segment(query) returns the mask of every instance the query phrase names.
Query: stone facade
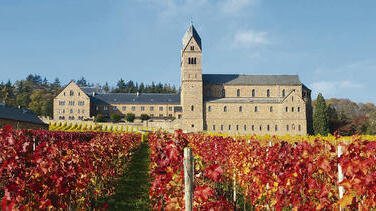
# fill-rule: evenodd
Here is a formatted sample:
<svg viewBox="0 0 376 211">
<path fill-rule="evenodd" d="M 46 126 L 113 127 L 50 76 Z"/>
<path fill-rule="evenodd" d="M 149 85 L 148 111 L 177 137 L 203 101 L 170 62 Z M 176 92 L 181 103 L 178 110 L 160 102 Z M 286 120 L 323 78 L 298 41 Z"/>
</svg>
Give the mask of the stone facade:
<svg viewBox="0 0 376 211">
<path fill-rule="evenodd" d="M 304 135 L 312 131 L 312 118 L 311 91 L 303 84 L 296 75 L 228 75 L 202 74 L 202 50 L 201 39 L 194 27 L 190 26 L 183 38 L 183 44 L 181 54 L 181 93 L 175 95 L 159 94 L 101 94 L 86 92 L 72 81 L 54 100 L 54 110 L 55 120 L 61 118 L 66 120 L 74 118 L 84 119 L 100 114 L 108 116 L 112 113 L 123 115 L 127 113 L 133 113 L 137 115 L 146 114 L 154 118 L 176 118 L 181 128 L 187 132 L 208 131 L 235 134 L 265 134 L 282 135 L 286 134 L 299 135 Z M 78 101 L 84 102 L 79 106 Z"/>
</svg>

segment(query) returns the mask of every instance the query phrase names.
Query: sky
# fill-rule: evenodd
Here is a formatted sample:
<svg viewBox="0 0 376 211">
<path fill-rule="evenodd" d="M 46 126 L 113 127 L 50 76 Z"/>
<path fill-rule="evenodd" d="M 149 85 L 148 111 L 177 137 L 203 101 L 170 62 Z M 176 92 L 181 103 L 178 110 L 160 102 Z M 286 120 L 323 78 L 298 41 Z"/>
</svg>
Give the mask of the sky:
<svg viewBox="0 0 376 211">
<path fill-rule="evenodd" d="M 357 102 L 369 102 L 376 103 L 376 1 L 372 0 L 355 1 L 351 0 L 219 0 L 35 0 L 0 0 L 0 81 L 13 81 L 23 79 L 29 74 L 39 74 L 52 82 L 57 76 L 63 84 L 83 76 L 90 82 L 103 84 L 107 82 L 114 87 L 119 79 L 148 83 L 155 82 L 169 83 L 180 87 L 180 63 L 181 39 L 192 21 L 202 40 L 203 54 L 203 74 L 298 74 L 302 82 L 311 89 L 313 100 L 321 91 L 325 98 L 348 98 Z"/>
</svg>

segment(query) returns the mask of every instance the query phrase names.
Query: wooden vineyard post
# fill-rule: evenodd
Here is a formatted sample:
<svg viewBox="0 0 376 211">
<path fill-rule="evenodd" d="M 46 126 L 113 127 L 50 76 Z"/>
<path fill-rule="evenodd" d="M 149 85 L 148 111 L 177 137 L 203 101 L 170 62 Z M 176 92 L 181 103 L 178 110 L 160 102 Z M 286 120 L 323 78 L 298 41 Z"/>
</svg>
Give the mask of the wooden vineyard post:
<svg viewBox="0 0 376 211">
<path fill-rule="evenodd" d="M 184 176 L 185 190 L 184 188 L 185 196 L 184 194 L 185 202 L 185 210 L 188 211 L 192 211 L 193 209 L 193 196 L 194 170 L 194 161 L 192 153 L 192 149 L 190 147 L 186 147 L 185 149 L 184 147 Z"/>
<path fill-rule="evenodd" d="M 233 178 L 233 196 L 234 210 L 236 210 L 237 193 L 236 184 L 236 173 L 234 173 Z"/>
<path fill-rule="evenodd" d="M 344 177 L 342 170 L 342 168 L 340 164 L 338 162 L 338 183 L 341 183 L 343 181 Z M 339 195 L 340 201 L 343 197 L 344 193 L 344 188 L 343 186 L 339 186 Z M 339 159 L 342 154 L 343 154 L 342 150 L 342 146 L 340 145 L 338 145 L 337 148 L 338 157 Z M 342 210 L 341 205 L 339 208 L 340 211 Z"/>
</svg>

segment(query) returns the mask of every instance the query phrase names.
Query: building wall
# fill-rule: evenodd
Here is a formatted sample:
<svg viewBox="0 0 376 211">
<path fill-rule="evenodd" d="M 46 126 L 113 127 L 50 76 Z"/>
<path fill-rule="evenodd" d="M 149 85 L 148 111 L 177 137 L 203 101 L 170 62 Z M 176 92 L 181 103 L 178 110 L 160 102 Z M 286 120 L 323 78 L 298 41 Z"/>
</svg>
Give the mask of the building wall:
<svg viewBox="0 0 376 211">
<path fill-rule="evenodd" d="M 48 125 L 46 124 L 38 124 L 26 122 L 18 121 L 14 120 L 2 119 L 0 117 L 0 128 L 3 128 L 4 126 L 9 124 L 13 126 L 13 128 L 18 129 L 48 129 Z"/>
<path fill-rule="evenodd" d="M 85 119 L 90 118 L 90 98 L 82 91 L 78 85 L 73 82 L 71 82 L 59 95 L 55 97 L 53 104 L 54 112 L 54 120 L 72 120 Z"/>
<path fill-rule="evenodd" d="M 124 115 L 128 113 L 132 113 L 136 115 L 138 117 L 142 115 L 140 114 L 146 114 L 150 116 L 151 117 L 170 118 L 175 117 L 175 118 L 179 118 L 179 114 L 181 117 L 181 112 L 177 112 L 175 111 L 175 107 L 179 106 L 180 108 L 180 105 L 172 104 L 103 104 L 93 105 L 94 112 L 93 110 L 94 115 L 98 114 L 102 114 L 109 117 L 112 113 L 115 113 L 120 115 Z"/>
</svg>

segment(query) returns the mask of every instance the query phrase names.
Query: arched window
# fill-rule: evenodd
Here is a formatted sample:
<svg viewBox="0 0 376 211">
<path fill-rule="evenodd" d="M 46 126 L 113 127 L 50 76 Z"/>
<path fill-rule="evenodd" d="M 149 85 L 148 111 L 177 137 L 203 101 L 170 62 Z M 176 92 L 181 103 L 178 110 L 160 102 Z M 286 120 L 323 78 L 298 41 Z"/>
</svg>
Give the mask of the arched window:
<svg viewBox="0 0 376 211">
<path fill-rule="evenodd" d="M 270 131 L 270 125 L 267 125 L 267 131 Z"/>
<path fill-rule="evenodd" d="M 286 125 L 286 130 L 289 131 L 289 125 Z"/>
<path fill-rule="evenodd" d="M 262 131 L 262 125 L 260 125 L 259 130 Z"/>
<path fill-rule="evenodd" d="M 275 131 L 278 131 L 278 127 L 279 126 L 275 125 Z"/>
<path fill-rule="evenodd" d="M 273 108 L 274 107 L 270 106 L 270 112 L 273 112 Z"/>
<path fill-rule="evenodd" d="M 291 110 L 291 112 L 294 112 L 294 107 L 292 107 Z"/>
<path fill-rule="evenodd" d="M 190 50 L 191 48 L 191 51 L 194 51 L 194 46 L 191 46 Z"/>
<path fill-rule="evenodd" d="M 255 128 L 253 124 L 251 128 L 252 128 L 252 130 L 253 132 Z"/>
<path fill-rule="evenodd" d="M 222 97 L 225 97 L 225 89 L 222 89 Z"/>
<path fill-rule="evenodd" d="M 221 129 L 223 132 L 224 127 L 223 129 L 223 125 L 221 125 Z"/>
<path fill-rule="evenodd" d="M 292 124 L 292 130 L 295 130 L 295 124 Z"/>
<path fill-rule="evenodd" d="M 298 125 L 298 131 L 301 131 L 301 125 Z"/>
<path fill-rule="evenodd" d="M 256 106 L 255 105 L 254 111 L 257 112 L 258 111 L 258 107 Z"/>
<path fill-rule="evenodd" d="M 191 64 L 191 58 L 189 56 L 188 60 L 188 64 Z"/>
<path fill-rule="evenodd" d="M 70 96 L 73 96 L 74 94 L 74 93 L 71 89 L 70 91 Z"/>
<path fill-rule="evenodd" d="M 294 97 L 293 96 L 291 97 L 292 103 L 294 101 Z"/>
<path fill-rule="evenodd" d="M 255 89 L 252 89 L 252 97 L 255 97 Z"/>
<path fill-rule="evenodd" d="M 227 112 L 227 106 L 224 106 L 223 111 L 226 112 Z"/>
<path fill-rule="evenodd" d="M 287 108 L 286 106 L 285 111 L 288 112 L 288 107 Z"/>
<path fill-rule="evenodd" d="M 208 112 L 211 112 L 211 106 L 208 106 Z"/>
<path fill-rule="evenodd" d="M 247 126 L 245 124 L 244 126 L 244 131 L 248 130 L 247 129 Z"/>
<path fill-rule="evenodd" d="M 228 128 L 228 130 L 231 130 L 231 125 L 229 125 Z"/>
<path fill-rule="evenodd" d="M 236 125 L 236 130 L 239 130 L 239 125 Z"/>
<path fill-rule="evenodd" d="M 285 97 L 286 93 L 285 94 L 285 89 L 283 89 L 282 92 L 282 97 Z"/>
<path fill-rule="evenodd" d="M 237 97 L 240 97 L 240 89 L 237 89 Z"/>
<path fill-rule="evenodd" d="M 267 97 L 270 97 L 270 90 L 268 88 L 267 93 Z"/>
<path fill-rule="evenodd" d="M 193 60 L 193 64 L 196 64 L 196 56 Z"/>
<path fill-rule="evenodd" d="M 194 111 L 194 105 L 191 105 L 191 111 Z"/>
<path fill-rule="evenodd" d="M 300 107 L 299 108 L 298 106 L 297 111 L 300 112 Z"/>
<path fill-rule="evenodd" d="M 213 131 L 215 131 L 216 127 L 215 129 L 215 125 L 213 125 Z"/>
<path fill-rule="evenodd" d="M 239 112 L 242 112 L 242 106 L 239 106 Z"/>
</svg>

